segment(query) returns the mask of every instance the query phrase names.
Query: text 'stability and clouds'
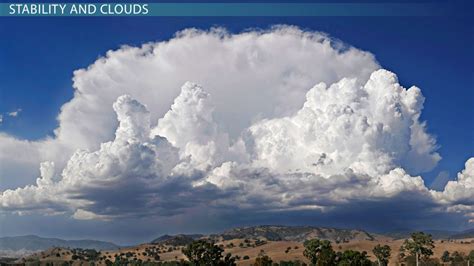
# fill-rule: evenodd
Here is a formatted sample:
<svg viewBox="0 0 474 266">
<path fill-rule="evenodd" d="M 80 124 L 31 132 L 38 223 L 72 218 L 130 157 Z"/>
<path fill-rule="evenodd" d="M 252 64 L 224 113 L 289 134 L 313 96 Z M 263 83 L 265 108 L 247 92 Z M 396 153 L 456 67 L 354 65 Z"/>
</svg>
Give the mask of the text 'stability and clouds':
<svg viewBox="0 0 474 266">
<path fill-rule="evenodd" d="M 27 4 L 10 4 L 8 11 L 10 15 L 78 15 L 144 15 L 148 14 L 149 10 L 148 4 L 71 4 L 47 4 L 29 3 Z"/>
</svg>

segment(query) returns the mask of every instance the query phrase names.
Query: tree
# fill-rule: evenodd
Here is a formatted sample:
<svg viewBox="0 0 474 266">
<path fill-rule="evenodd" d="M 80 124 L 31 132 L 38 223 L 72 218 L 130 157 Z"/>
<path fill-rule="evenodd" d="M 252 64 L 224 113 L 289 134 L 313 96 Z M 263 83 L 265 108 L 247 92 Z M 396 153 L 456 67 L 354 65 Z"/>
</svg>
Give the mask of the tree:
<svg viewBox="0 0 474 266">
<path fill-rule="evenodd" d="M 474 265 L 474 250 L 471 250 L 467 257 L 468 266 L 473 265 Z"/>
<path fill-rule="evenodd" d="M 211 243 L 204 240 L 200 240 L 192 242 L 183 249 L 183 253 L 189 260 L 191 262 L 198 265 L 217 265 L 220 260 L 221 260 L 222 256 L 223 249 Z"/>
<path fill-rule="evenodd" d="M 272 260 L 270 257 L 263 252 L 260 252 L 258 256 L 255 261 L 254 266 L 272 266 L 273 261 Z"/>
<path fill-rule="evenodd" d="M 224 260 L 220 263 L 220 265 L 224 265 L 229 266 L 236 265 L 235 260 L 236 262 L 237 257 L 232 257 L 232 254 L 231 253 L 227 253 L 225 257 L 224 256 Z"/>
<path fill-rule="evenodd" d="M 231 257 L 230 252 L 222 261 L 223 255 L 223 249 L 216 245 L 212 243 L 205 240 L 197 240 L 187 245 L 183 250 L 183 254 L 187 257 L 189 261 L 195 265 L 199 265 L 222 266 L 220 265 L 230 266 L 235 265 L 235 259 Z"/>
<path fill-rule="evenodd" d="M 459 265 L 463 264 L 463 263 L 465 259 L 465 254 L 461 252 L 461 253 L 457 251 L 454 251 L 451 256 L 451 261 L 453 265 Z"/>
<path fill-rule="evenodd" d="M 370 266 L 373 264 L 372 263 L 368 258 L 367 252 L 364 251 L 362 252 L 350 250 L 347 250 L 342 253 L 340 252 L 337 253 L 336 260 L 338 266 Z"/>
<path fill-rule="evenodd" d="M 449 251 L 444 251 L 441 257 L 442 262 L 445 262 L 446 263 L 450 261 L 451 259 Z"/>
<path fill-rule="evenodd" d="M 434 242 L 430 234 L 426 234 L 422 232 L 411 233 L 411 238 L 406 240 L 403 244 L 401 248 L 403 251 L 407 251 L 415 257 L 416 262 L 416 266 L 419 266 L 419 259 L 425 259 L 429 258 L 429 256 L 433 255 Z"/>
<path fill-rule="evenodd" d="M 312 265 L 323 266 L 327 266 L 334 265 L 335 257 L 335 253 L 332 248 L 330 241 L 326 240 L 313 239 L 305 242 L 304 245 L 305 249 L 303 253 L 305 257 L 309 259 Z"/>
<path fill-rule="evenodd" d="M 379 266 L 385 265 L 384 266 L 388 265 L 388 262 L 391 255 L 391 248 L 387 245 L 382 246 L 379 244 L 372 249 L 373 253 L 377 259 L 378 263 Z"/>
</svg>

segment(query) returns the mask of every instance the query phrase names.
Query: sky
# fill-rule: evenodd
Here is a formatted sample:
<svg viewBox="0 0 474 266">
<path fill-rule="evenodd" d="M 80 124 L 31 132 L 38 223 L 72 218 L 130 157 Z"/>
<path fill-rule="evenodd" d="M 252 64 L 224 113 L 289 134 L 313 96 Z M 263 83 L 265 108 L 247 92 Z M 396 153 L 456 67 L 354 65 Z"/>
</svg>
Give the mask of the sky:
<svg viewBox="0 0 474 266">
<path fill-rule="evenodd" d="M 474 140 L 472 18 L 461 14 L 473 6 L 457 1 L 458 14 L 439 17 L 247 17 L 243 18 L 191 17 L 169 18 L 147 17 L 119 18 L 0 18 L 0 65 L 0 145 L 1 235 L 33 234 L 67 238 L 96 238 L 123 243 L 136 243 L 149 240 L 162 233 L 219 231 L 232 226 L 281 223 L 363 228 L 379 232 L 403 229 L 438 229 L 461 230 L 472 228 L 474 177 Z"/>
</svg>

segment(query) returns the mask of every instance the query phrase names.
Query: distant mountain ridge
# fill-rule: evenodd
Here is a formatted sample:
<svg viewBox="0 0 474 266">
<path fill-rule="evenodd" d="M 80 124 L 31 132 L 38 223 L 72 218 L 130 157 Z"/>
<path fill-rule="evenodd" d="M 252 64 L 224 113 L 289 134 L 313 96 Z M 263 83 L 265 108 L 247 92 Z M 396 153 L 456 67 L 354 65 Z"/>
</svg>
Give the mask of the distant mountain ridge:
<svg viewBox="0 0 474 266">
<path fill-rule="evenodd" d="M 120 247 L 110 242 L 101 241 L 95 240 L 66 240 L 55 238 L 45 238 L 34 235 L 24 235 L 26 236 L 2 237 L 0 239 L 0 250 L 8 250 L 12 251 L 29 250 L 34 251 L 41 250 L 45 250 L 52 247 L 61 247 L 80 248 L 85 249 L 108 250 L 114 250 Z"/>
<path fill-rule="evenodd" d="M 166 235 L 168 234 L 161 236 L 151 241 L 150 243 L 155 244 L 161 244 L 177 246 L 186 245 L 192 242 L 197 239 L 204 237 L 204 235 L 200 234 L 188 234 L 170 235 Z"/>
<path fill-rule="evenodd" d="M 474 238 L 474 229 L 470 229 L 463 231 L 459 231 L 437 230 L 411 230 L 403 229 L 405 230 L 400 230 L 389 232 L 384 233 L 382 234 L 391 237 L 395 239 L 404 239 L 410 237 L 411 233 L 418 231 L 421 231 L 427 234 L 431 234 L 434 239 L 455 239 Z"/>
<path fill-rule="evenodd" d="M 238 239 L 266 239 L 270 241 L 290 241 L 303 242 L 307 240 L 316 238 L 329 240 L 335 242 L 344 242 L 356 240 L 376 240 L 381 237 L 388 237 L 396 239 L 401 239 L 409 237 L 411 233 L 417 230 L 402 230 L 381 234 L 373 234 L 364 230 L 331 228 L 327 227 L 305 226 L 262 225 L 258 226 L 239 227 L 227 230 L 221 233 L 207 235 L 199 234 L 190 234 L 164 235 L 153 240 L 149 243 L 179 246 L 186 245 L 198 239 L 210 239 L 216 241 Z M 66 240 L 55 238 L 45 238 L 33 235 L 25 235 L 27 236 L 4 237 L 0 237 L 0 251 L 18 252 L 27 253 L 31 251 L 45 250 L 54 247 L 62 247 L 103 250 L 115 250 L 121 247 L 111 242 L 92 240 Z M 462 232 L 452 231 L 430 230 L 424 230 L 425 233 L 432 234 L 434 239 L 453 239 L 474 238 L 474 229 L 470 229 Z"/>
<path fill-rule="evenodd" d="M 198 234 L 190 235 L 186 235 L 182 234 L 173 236 L 169 235 L 164 235 L 152 241 L 151 243 L 155 244 L 159 243 L 173 245 L 185 245 L 197 239 L 211 239 L 217 241 L 221 240 L 242 239 L 252 239 L 263 238 L 270 241 L 292 241 L 303 242 L 307 240 L 317 238 L 340 242 L 355 240 L 375 240 L 374 236 L 364 230 L 348 229 L 342 229 L 321 227 L 307 226 L 291 226 L 269 225 L 263 225 L 261 226 L 238 227 L 216 234 L 212 234 L 207 236 Z"/>
<path fill-rule="evenodd" d="M 269 225 L 264 225 L 262 226 L 255 226 L 235 228 L 224 232 L 220 235 L 223 239 L 242 238 L 264 238 L 271 241 L 280 241 L 284 240 L 289 241 L 295 241 L 302 242 L 307 240 L 316 238 L 336 241 L 365 240 L 374 240 L 374 236 L 364 230 L 350 229 L 344 229 L 320 227 L 308 226 L 291 226 Z"/>
<path fill-rule="evenodd" d="M 471 229 L 467 230 L 451 235 L 451 238 L 456 239 L 470 238 L 474 238 L 474 229 Z"/>
</svg>

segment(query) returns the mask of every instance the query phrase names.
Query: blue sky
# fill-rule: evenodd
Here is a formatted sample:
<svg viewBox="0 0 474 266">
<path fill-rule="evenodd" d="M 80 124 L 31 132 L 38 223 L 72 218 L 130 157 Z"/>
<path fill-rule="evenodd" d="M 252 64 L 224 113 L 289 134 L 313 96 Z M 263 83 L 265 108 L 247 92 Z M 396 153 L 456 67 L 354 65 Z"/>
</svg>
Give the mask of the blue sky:
<svg viewBox="0 0 474 266">
<path fill-rule="evenodd" d="M 439 152 L 443 158 L 434 169 L 422 175 L 428 185 L 441 171 L 447 171 L 451 180 L 463 168 L 466 160 L 474 155 L 474 79 L 472 63 L 474 59 L 474 35 L 472 16 L 452 15 L 440 17 L 266 17 L 225 18 L 209 17 L 198 18 L 188 17 L 172 18 L 144 17 L 122 18 L 114 17 L 74 18 L 0 18 L 0 73 L 0 114 L 22 109 L 18 117 L 5 116 L 0 131 L 27 140 L 37 140 L 53 135 L 53 131 L 58 125 L 56 118 L 62 105 L 73 97 L 72 80 L 74 70 L 87 67 L 108 50 L 117 49 L 122 45 L 138 46 L 146 42 L 162 41 L 171 38 L 176 31 L 191 27 L 206 29 L 215 26 L 222 26 L 235 33 L 251 28 L 267 28 L 275 24 L 287 24 L 314 31 L 321 31 L 359 49 L 373 53 L 382 67 L 396 73 L 402 85 L 406 87 L 413 85 L 420 87 L 426 99 L 421 119 L 428 122 L 428 132 L 436 136 Z M 473 5 L 458 2 L 455 7 L 462 13 Z M 37 218 L 43 221 L 51 218 Z"/>
</svg>

